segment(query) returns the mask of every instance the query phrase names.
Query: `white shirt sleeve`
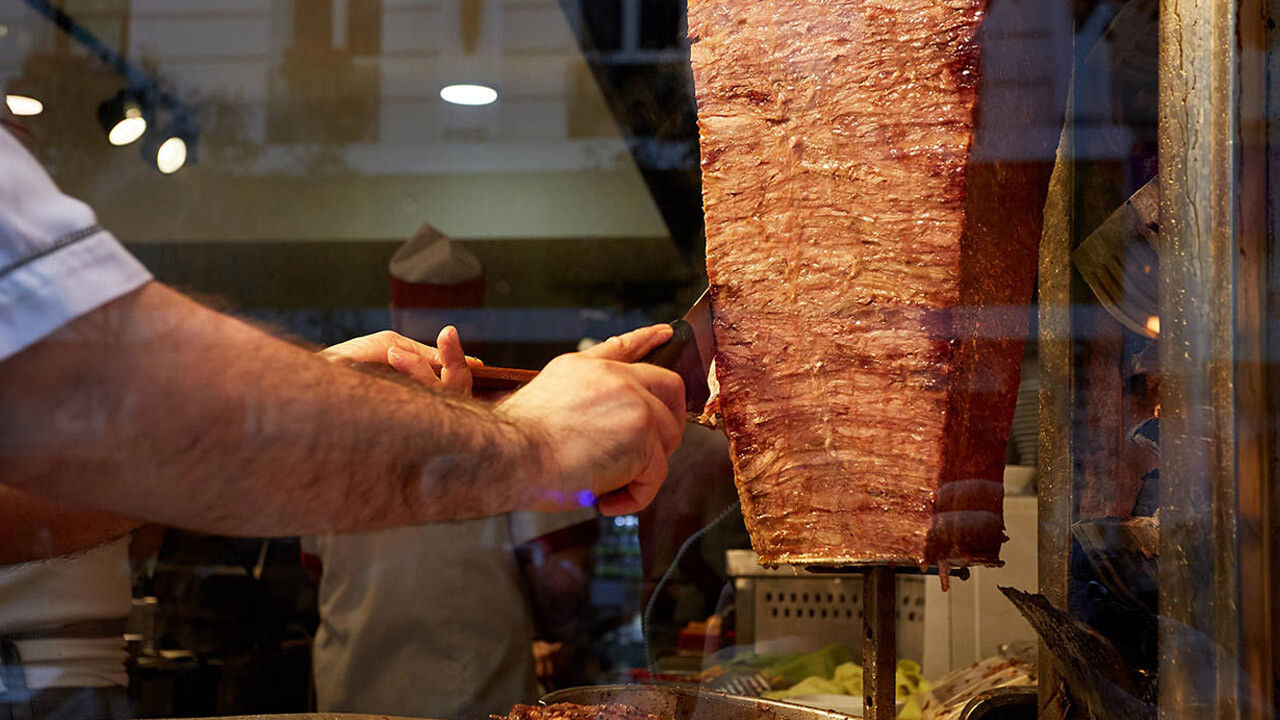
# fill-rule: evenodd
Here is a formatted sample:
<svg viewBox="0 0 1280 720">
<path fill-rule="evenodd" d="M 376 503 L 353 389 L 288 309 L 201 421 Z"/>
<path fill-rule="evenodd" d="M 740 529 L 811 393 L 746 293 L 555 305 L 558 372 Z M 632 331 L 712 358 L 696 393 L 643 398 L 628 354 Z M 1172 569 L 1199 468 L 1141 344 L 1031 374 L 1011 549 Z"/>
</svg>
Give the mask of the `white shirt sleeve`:
<svg viewBox="0 0 1280 720">
<path fill-rule="evenodd" d="M 86 205 L 61 193 L 39 164 L 12 135 L 0 127 L 0 361 L 12 356 L 74 319 L 139 287 L 151 279 L 150 274 L 112 235 L 98 225 L 94 212 Z"/>
</svg>

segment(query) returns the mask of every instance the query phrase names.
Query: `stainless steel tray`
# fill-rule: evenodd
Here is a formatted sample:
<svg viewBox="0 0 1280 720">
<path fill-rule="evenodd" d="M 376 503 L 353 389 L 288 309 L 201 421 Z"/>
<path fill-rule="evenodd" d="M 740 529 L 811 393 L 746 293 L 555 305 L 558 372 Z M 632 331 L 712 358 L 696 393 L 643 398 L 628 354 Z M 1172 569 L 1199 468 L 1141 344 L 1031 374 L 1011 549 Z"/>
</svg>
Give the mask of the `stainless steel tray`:
<svg viewBox="0 0 1280 720">
<path fill-rule="evenodd" d="M 590 705 L 616 702 L 622 703 L 667 720 L 849 720 L 849 715 L 784 702 L 730 695 L 685 686 L 658 684 L 615 684 L 609 685 L 576 687 L 553 692 L 542 698 L 541 703 L 548 704 L 563 702 Z"/>
</svg>

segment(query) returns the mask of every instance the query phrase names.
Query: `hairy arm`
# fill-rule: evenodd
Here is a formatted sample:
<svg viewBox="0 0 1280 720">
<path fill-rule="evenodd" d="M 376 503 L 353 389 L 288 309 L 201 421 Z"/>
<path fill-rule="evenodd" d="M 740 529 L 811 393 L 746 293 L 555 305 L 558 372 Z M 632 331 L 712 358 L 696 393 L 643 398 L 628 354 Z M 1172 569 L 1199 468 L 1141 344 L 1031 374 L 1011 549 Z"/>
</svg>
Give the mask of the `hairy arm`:
<svg viewBox="0 0 1280 720">
<path fill-rule="evenodd" d="M 43 559 L 89 549 L 123 536 L 141 525 L 138 521 L 90 510 L 70 509 L 36 495 L 0 485 L 0 566 Z"/>
<path fill-rule="evenodd" d="M 0 364 L 0 475 L 6 484 L 68 504 L 209 532 L 263 536 L 379 528 L 431 521 L 474 517 L 528 507 L 550 508 L 577 489 L 582 468 L 566 468 L 546 430 L 559 432 L 559 426 L 538 422 L 537 409 L 514 402 L 508 411 L 426 389 L 412 388 L 335 365 L 232 318 L 216 313 L 157 283 L 152 283 L 72 322 L 56 334 Z M 633 460 L 611 490 L 652 472 L 649 453 Z M 650 332 L 645 347 L 664 339 Z"/>
</svg>

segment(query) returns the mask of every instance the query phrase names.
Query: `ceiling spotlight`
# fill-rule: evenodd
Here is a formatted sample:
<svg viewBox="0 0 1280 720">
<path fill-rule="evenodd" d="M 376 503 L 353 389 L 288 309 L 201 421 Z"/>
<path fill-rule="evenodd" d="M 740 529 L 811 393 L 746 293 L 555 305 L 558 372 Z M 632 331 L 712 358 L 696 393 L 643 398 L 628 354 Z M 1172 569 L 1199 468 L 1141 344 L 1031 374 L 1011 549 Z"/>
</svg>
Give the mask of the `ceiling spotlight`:
<svg viewBox="0 0 1280 720">
<path fill-rule="evenodd" d="M 440 96 L 446 102 L 459 105 L 474 106 L 488 105 L 496 101 L 498 94 L 496 90 L 487 86 L 475 84 L 457 84 L 447 86 L 441 89 Z"/>
<path fill-rule="evenodd" d="M 44 106 L 40 100 L 29 96 L 17 94 L 6 94 L 5 99 L 9 110 L 13 115 L 20 116 L 31 116 L 38 115 L 43 112 Z"/>
<path fill-rule="evenodd" d="M 174 136 L 168 138 L 161 143 L 156 153 L 156 166 L 162 174 L 171 174 L 184 167 L 187 157 L 187 144 L 182 138 Z"/>
<path fill-rule="evenodd" d="M 160 131 L 152 131 L 147 133 L 144 139 L 141 152 L 146 160 L 161 173 L 167 175 L 175 173 L 187 165 L 189 161 L 194 161 L 195 146 L 197 134 L 193 123 L 180 117 Z"/>
<path fill-rule="evenodd" d="M 108 141 L 114 146 L 124 146 L 132 143 L 142 136 L 146 128 L 146 121 L 142 116 L 140 109 L 136 108 L 130 108 L 127 115 L 116 123 L 108 132 Z"/>
<path fill-rule="evenodd" d="M 137 141 L 147 129 L 147 121 L 142 104 L 131 92 L 123 91 L 112 98 L 102 103 L 98 109 L 98 119 L 100 124 L 107 133 L 108 142 L 115 146 L 124 146 Z"/>
</svg>

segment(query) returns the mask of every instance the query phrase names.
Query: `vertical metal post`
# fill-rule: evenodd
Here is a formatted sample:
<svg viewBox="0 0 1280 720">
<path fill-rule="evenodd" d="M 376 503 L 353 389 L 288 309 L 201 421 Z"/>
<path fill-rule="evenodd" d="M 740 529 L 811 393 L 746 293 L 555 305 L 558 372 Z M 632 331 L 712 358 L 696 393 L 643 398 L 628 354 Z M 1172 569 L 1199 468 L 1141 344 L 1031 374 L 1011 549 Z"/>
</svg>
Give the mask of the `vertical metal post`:
<svg viewBox="0 0 1280 720">
<path fill-rule="evenodd" d="M 1274 292 L 1280 279 L 1280 260 L 1275 243 L 1280 239 L 1276 179 L 1280 177 L 1274 154 L 1280 127 L 1272 127 L 1280 109 L 1280 53 L 1274 51 L 1277 32 L 1274 21 L 1280 4 L 1277 0 L 1240 0 L 1236 33 L 1239 49 L 1237 213 L 1235 312 L 1238 511 L 1240 673 L 1241 717 L 1258 720 L 1274 718 L 1277 710 L 1275 692 L 1276 605 L 1275 502 L 1276 389 L 1269 381 L 1270 367 L 1267 359 L 1280 357 L 1274 343 L 1280 342 L 1280 317 L 1268 307 L 1268 292 Z"/>
<path fill-rule="evenodd" d="M 1159 717 L 1203 717 L 1224 720 L 1269 714 L 1271 677 L 1255 677 L 1271 670 L 1269 555 L 1269 429 L 1275 422 L 1268 414 L 1262 349 L 1266 340 L 1265 273 L 1268 249 L 1264 209 L 1271 198 L 1266 169 L 1257 167 L 1259 127 L 1266 115 L 1265 56 L 1268 52 L 1259 0 L 1162 0 L 1160 16 L 1160 119 L 1159 138 L 1161 198 L 1161 322 L 1162 408 L 1161 433 L 1160 656 Z"/>
<path fill-rule="evenodd" d="M 896 576 L 893 567 L 877 566 L 869 569 L 864 576 L 863 599 L 863 625 L 864 719 L 869 720 L 894 720 L 897 714 L 896 703 Z"/>
<path fill-rule="evenodd" d="M 1038 343 L 1039 380 L 1038 499 L 1038 588 L 1055 607 L 1067 609 L 1071 542 L 1070 529 L 1073 518 L 1073 464 L 1072 442 L 1074 382 L 1071 313 L 1072 188 L 1075 184 L 1073 166 L 1073 90 L 1068 92 L 1067 113 L 1047 197 L 1039 260 L 1038 287 L 1039 338 Z M 1062 683 L 1048 651 L 1041 643 L 1038 666 L 1039 709 L 1041 718 L 1055 718 L 1059 716 L 1051 708 Z"/>
<path fill-rule="evenodd" d="M 636 53 L 640 48 L 641 22 L 641 14 L 643 9 L 641 0 L 624 0 L 621 4 L 621 50 L 627 54 Z"/>
</svg>

